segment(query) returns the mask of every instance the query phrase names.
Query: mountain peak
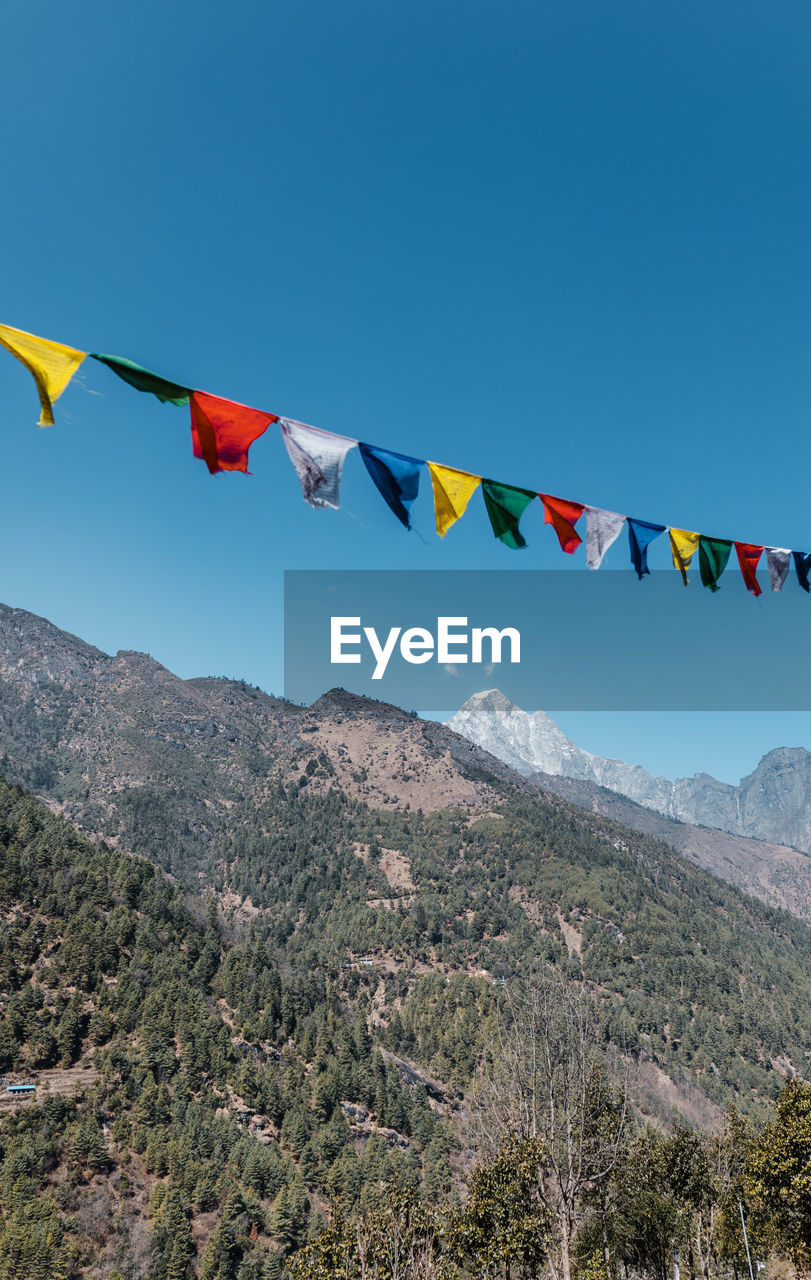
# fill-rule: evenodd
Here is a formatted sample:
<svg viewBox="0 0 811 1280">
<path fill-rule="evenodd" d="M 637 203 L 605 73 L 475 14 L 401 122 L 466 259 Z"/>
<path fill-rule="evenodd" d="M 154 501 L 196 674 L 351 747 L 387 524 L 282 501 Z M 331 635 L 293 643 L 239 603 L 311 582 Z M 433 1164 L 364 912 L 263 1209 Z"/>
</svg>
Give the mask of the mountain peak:
<svg viewBox="0 0 811 1280">
<path fill-rule="evenodd" d="M 526 718 L 543 725 L 563 739 L 565 735 L 553 719 L 543 709 L 527 713 L 499 689 L 491 689 L 473 694 L 460 708 L 456 715 L 471 714 L 486 714 L 503 717 L 515 716 L 521 718 Z"/>
<path fill-rule="evenodd" d="M 763 756 L 755 770 L 747 777 L 752 777 L 765 767 L 779 768 L 783 767 L 798 768 L 807 768 L 811 758 L 811 754 L 805 747 L 779 747 L 771 750 Z"/>
<path fill-rule="evenodd" d="M 574 746 L 554 721 L 544 711 L 525 712 L 500 691 L 495 689 L 473 695 L 447 723 L 448 727 L 475 742 L 508 764 L 518 772 L 527 775 L 540 771 L 574 777 L 586 777 L 580 757 L 587 757 Z"/>
<path fill-rule="evenodd" d="M 353 693 L 336 686 L 323 694 L 309 707 L 310 712 L 318 715 L 358 717 L 374 716 L 388 720 L 409 718 L 410 713 L 389 703 Z"/>
<path fill-rule="evenodd" d="M 517 705 L 498 689 L 491 689 L 473 694 L 462 706 L 457 714 L 472 712 L 488 711 L 498 714 L 510 714 L 514 712 L 524 714 Z"/>
</svg>

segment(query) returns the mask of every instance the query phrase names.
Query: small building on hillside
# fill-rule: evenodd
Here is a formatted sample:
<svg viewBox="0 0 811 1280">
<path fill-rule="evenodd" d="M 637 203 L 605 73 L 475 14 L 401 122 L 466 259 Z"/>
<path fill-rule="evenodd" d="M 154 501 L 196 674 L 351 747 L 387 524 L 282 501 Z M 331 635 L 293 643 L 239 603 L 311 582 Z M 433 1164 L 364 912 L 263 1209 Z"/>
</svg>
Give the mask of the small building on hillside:
<svg viewBox="0 0 811 1280">
<path fill-rule="evenodd" d="M 6 1086 L 6 1092 L 13 1095 L 28 1094 L 34 1093 L 36 1086 L 32 1083 L 23 1083 L 21 1084 L 12 1084 Z"/>
</svg>

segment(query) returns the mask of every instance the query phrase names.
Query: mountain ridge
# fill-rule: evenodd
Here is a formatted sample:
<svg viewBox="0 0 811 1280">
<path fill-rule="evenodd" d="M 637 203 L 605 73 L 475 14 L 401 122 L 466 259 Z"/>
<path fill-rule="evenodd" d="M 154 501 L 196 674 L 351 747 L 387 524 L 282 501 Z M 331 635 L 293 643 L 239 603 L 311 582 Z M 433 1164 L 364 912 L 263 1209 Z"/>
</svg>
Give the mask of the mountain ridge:
<svg viewBox="0 0 811 1280">
<path fill-rule="evenodd" d="M 473 695 L 445 724 L 509 763 L 516 771 L 530 777 L 537 774 L 592 782 L 675 820 L 719 829 L 735 835 L 811 852 L 811 754 L 804 748 L 777 747 L 765 754 L 755 769 L 735 786 L 701 772 L 674 781 L 652 775 L 641 766 L 594 755 L 576 746 L 544 711 L 525 712 L 496 689 Z"/>
<path fill-rule="evenodd" d="M 398 708 L 336 690 L 326 692 L 309 709 L 275 697 L 243 682 L 204 676 L 183 680 L 147 654 L 124 649 L 111 656 L 32 613 L 0 604 L 0 769 L 9 781 L 22 785 L 76 823 L 85 832 L 133 852 L 148 837 L 163 868 L 182 874 L 184 866 L 206 866 L 213 846 L 222 839 L 230 810 L 247 795 L 261 795 L 271 774 L 298 781 L 308 765 L 307 784 L 314 790 L 340 784 L 347 794 L 374 804 L 434 808 L 455 804 L 485 808 L 492 798 L 487 776 L 530 790 L 532 785 L 495 758 L 435 721 L 423 721 Z M 317 769 L 308 762 L 325 757 Z"/>
<path fill-rule="evenodd" d="M 24 786 L 91 836 L 133 853 L 145 851 L 164 868 L 192 882 L 204 882 L 228 841 L 228 825 L 235 806 L 259 803 L 274 776 L 321 795 L 333 787 L 375 809 L 431 812 L 456 805 L 471 815 L 492 805 L 497 786 L 505 785 L 527 794 L 553 794 L 663 840 L 691 861 L 767 902 L 811 920 L 811 861 L 779 841 L 711 838 L 703 827 L 664 817 L 584 778 L 569 781 L 549 773 L 520 773 L 499 757 L 500 743 L 491 741 L 492 752 L 454 731 L 456 725 L 424 720 L 400 708 L 335 689 L 323 693 L 310 708 L 296 705 L 239 681 L 203 676 L 183 680 L 147 654 L 125 649 L 110 655 L 32 613 L 0 605 L 0 770 L 11 781 Z M 479 695 L 475 702 L 502 716 L 525 715 L 497 691 Z M 538 716 L 563 751 L 578 752 L 549 717 Z"/>
</svg>

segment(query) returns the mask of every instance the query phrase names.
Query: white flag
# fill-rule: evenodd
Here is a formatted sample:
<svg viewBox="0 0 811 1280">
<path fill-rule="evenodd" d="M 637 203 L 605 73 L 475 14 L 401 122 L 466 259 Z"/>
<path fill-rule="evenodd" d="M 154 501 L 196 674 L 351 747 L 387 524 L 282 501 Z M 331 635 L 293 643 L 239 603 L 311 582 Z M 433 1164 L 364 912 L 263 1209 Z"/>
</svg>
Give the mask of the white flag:
<svg viewBox="0 0 811 1280">
<path fill-rule="evenodd" d="M 789 549 L 767 547 L 765 550 L 771 590 L 776 592 L 781 590 L 789 569 L 791 553 Z"/>
<path fill-rule="evenodd" d="M 343 464 L 347 452 L 358 444 L 357 440 L 325 431 L 294 420 L 280 418 L 280 424 L 286 448 L 300 481 L 304 498 L 312 507 L 339 507 L 339 493 Z"/>
<path fill-rule="evenodd" d="M 605 553 L 617 538 L 626 522 L 626 517 L 617 513 L 587 506 L 585 510 L 586 516 L 586 563 L 589 568 L 598 569 Z"/>
</svg>

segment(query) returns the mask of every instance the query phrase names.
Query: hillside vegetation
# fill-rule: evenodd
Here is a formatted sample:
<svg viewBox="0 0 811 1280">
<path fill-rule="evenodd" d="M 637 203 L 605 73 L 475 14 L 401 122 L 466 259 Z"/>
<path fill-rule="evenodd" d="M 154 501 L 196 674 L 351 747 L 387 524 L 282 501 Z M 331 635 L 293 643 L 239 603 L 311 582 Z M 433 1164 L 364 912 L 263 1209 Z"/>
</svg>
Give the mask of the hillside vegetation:
<svg viewBox="0 0 811 1280">
<path fill-rule="evenodd" d="M 443 1261 L 461 1275 L 501 1275 L 505 1255 L 479 1252 L 494 1185 L 504 1188 L 510 1215 L 524 1194 L 535 1204 L 540 1148 L 510 1148 L 472 1178 L 469 1195 L 487 1187 L 484 1208 L 456 1210 L 473 1157 L 464 1121 L 477 1060 L 496 1043 L 512 994 L 551 970 L 577 990 L 584 980 L 596 993 L 602 1046 L 620 1045 L 630 1072 L 631 1113 L 674 1123 L 674 1106 L 706 1123 L 734 1098 L 761 1124 L 782 1081 L 773 1061 L 801 1060 L 811 999 L 811 935 L 802 924 L 742 897 L 656 844 L 558 803 L 507 794 L 489 815 L 378 813 L 336 791 L 310 792 L 319 766 L 271 789 L 251 820 L 239 812 L 216 894 L 190 900 L 151 863 L 90 842 L 19 789 L 0 784 L 0 906 L 5 924 L 0 952 L 0 1065 L 11 1080 L 37 1082 L 35 1102 L 0 1101 L 0 1280 L 39 1280 L 83 1274 L 141 1280 L 239 1280 L 278 1280 L 288 1260 L 304 1278 L 333 1275 L 321 1265 L 343 1217 L 326 1226 L 330 1214 L 357 1215 L 379 1246 L 386 1213 L 398 1208 L 397 1231 L 421 1231 L 415 1249 L 450 1231 Z M 643 1150 L 651 1169 L 669 1169 L 682 1129 L 671 1139 L 628 1130 L 624 1196 Z M 545 1242 L 522 1237 L 523 1276 L 550 1260 L 554 1231 Z M 576 1204 L 581 1242 L 588 1242 L 593 1216 L 586 1193 Z M 662 1208 L 658 1249 L 697 1210 L 672 1222 Z M 696 1136 L 690 1157 L 703 1169 L 712 1152 Z M 689 928 L 678 923 L 688 897 L 693 909 Z M 254 890 L 249 906 L 241 896 L 242 877 Z M 676 1084 L 662 1092 L 663 1066 Z M 451 1220 L 432 1217 L 444 1203 Z"/>
<path fill-rule="evenodd" d="M 362 1014 L 347 1009 L 323 974 L 285 978 L 261 944 L 229 945 L 220 932 L 212 903 L 206 920 L 192 920 L 178 891 L 150 863 L 92 845 L 18 789 L 0 785 L 0 908 L 4 921 L 0 945 L 0 1066 L 11 1080 L 38 1082 L 35 1105 L 3 1101 L 0 1113 L 0 1276 L 40 1280 L 76 1275 L 85 1264 L 105 1260 L 125 1277 L 179 1275 L 206 1239 L 215 1253 L 225 1239 L 245 1278 L 259 1275 L 318 1226 L 327 1198 L 339 1193 L 348 1207 L 362 1203 L 366 1186 L 393 1180 L 438 1191 L 449 1186 L 450 1132 L 419 1082 L 406 1089 L 396 1068 L 375 1049 Z"/>
<path fill-rule="evenodd" d="M 507 793 L 485 817 L 448 812 L 429 814 L 373 811 L 335 791 L 311 796 L 308 781 L 324 767 L 313 760 L 297 783 L 271 790 L 264 803 L 232 814 L 232 837 L 220 866 L 219 885 L 261 909 L 252 932 L 284 949 L 291 965 L 340 973 L 346 991 L 373 995 L 383 1040 L 395 1053 L 412 1057 L 462 1092 L 487 1032 L 494 982 L 533 975 L 549 962 L 597 986 L 611 1010 L 611 1035 L 635 1056 L 663 1069 L 689 1091 L 691 1080 L 719 1107 L 735 1099 L 745 1111 L 774 1096 L 786 1072 L 803 1068 L 811 1018 L 811 930 L 791 917 L 755 901 L 682 860 L 663 844 L 557 800 Z M 372 966 L 345 974 L 346 957 L 369 954 Z"/>
</svg>

